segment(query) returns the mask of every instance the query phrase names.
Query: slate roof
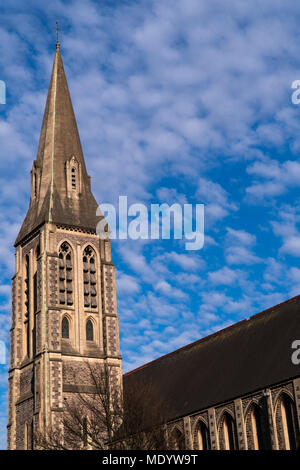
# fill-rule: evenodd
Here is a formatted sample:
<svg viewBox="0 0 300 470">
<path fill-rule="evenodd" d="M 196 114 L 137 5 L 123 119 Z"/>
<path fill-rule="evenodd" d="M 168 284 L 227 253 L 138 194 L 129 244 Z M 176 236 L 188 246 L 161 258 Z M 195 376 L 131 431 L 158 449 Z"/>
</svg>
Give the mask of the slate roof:
<svg viewBox="0 0 300 470">
<path fill-rule="evenodd" d="M 139 386 L 139 383 L 150 382 L 158 394 L 163 397 L 169 409 L 166 419 L 170 420 L 196 412 L 216 405 L 284 381 L 300 375 L 300 365 L 294 365 L 291 360 L 291 356 L 294 351 L 291 347 L 293 341 L 300 338 L 300 295 L 287 301 L 213 334 L 157 359 L 137 369 L 123 375 L 124 390 L 128 386 Z"/>
<path fill-rule="evenodd" d="M 87 172 L 76 121 L 59 48 L 57 45 L 43 119 L 37 155 L 34 165 L 40 169 L 41 175 L 37 201 L 31 199 L 28 211 L 15 243 L 17 245 L 33 230 L 42 224 L 49 221 L 49 208 L 52 203 L 51 216 L 52 222 L 57 224 L 83 228 L 95 232 L 97 223 L 100 219 L 96 215 L 97 203 L 91 191 L 90 184 L 90 178 Z M 82 176 L 82 191 L 77 200 L 67 198 L 65 164 L 73 155 L 81 166 Z"/>
</svg>

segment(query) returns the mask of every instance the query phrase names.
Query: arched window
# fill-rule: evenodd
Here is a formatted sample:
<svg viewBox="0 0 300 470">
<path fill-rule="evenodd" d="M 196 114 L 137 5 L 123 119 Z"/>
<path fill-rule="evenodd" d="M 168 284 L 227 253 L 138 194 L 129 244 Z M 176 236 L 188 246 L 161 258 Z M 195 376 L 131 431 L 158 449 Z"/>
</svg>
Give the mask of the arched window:
<svg viewBox="0 0 300 470">
<path fill-rule="evenodd" d="M 93 324 L 91 320 L 88 320 L 86 323 L 86 340 L 89 341 L 93 341 L 94 339 L 94 337 Z"/>
<path fill-rule="evenodd" d="M 83 256 L 83 269 L 84 291 L 84 306 L 86 307 L 97 308 L 97 292 L 96 269 L 96 258 L 94 250 L 89 246 L 85 248 Z"/>
<path fill-rule="evenodd" d="M 30 424 L 26 423 L 25 422 L 24 439 L 24 450 L 33 450 L 34 441 L 33 436 L 33 422 L 32 420 Z"/>
<path fill-rule="evenodd" d="M 29 436 L 28 428 L 28 424 L 26 423 L 25 422 L 24 438 L 24 450 L 28 450 L 29 449 L 28 442 L 28 434 Z"/>
<path fill-rule="evenodd" d="M 256 450 L 267 449 L 266 444 L 264 441 L 264 420 L 263 413 L 260 407 L 256 404 L 252 404 L 247 414 L 246 422 L 246 426 L 248 438 L 248 450 Z"/>
<path fill-rule="evenodd" d="M 183 450 L 185 449 L 185 445 L 183 433 L 177 428 L 175 428 L 172 433 L 171 437 L 172 447 L 173 450 Z"/>
<path fill-rule="evenodd" d="M 62 324 L 62 333 L 61 331 L 62 338 L 69 339 L 70 335 L 69 326 L 69 319 L 68 321 L 67 317 L 63 317 Z"/>
<path fill-rule="evenodd" d="M 232 417 L 229 413 L 225 412 L 223 418 L 223 420 L 221 428 L 221 436 L 222 448 L 225 450 L 234 450 L 238 448 L 237 445 L 237 437 L 235 423 Z"/>
<path fill-rule="evenodd" d="M 297 445 L 298 431 L 299 433 L 298 427 L 296 411 L 295 406 L 291 398 L 284 393 L 280 399 L 279 406 L 279 412 L 281 420 L 282 433 L 281 438 L 283 441 L 283 448 L 286 450 L 292 450 L 296 449 Z"/>
<path fill-rule="evenodd" d="M 72 258 L 71 249 L 70 245 L 65 241 L 60 247 L 59 254 L 59 301 L 61 305 L 73 305 L 73 275 Z"/>
<path fill-rule="evenodd" d="M 76 171 L 75 167 L 72 167 L 71 170 L 71 181 L 72 189 L 76 190 Z"/>
<path fill-rule="evenodd" d="M 196 437 L 196 444 L 198 449 L 201 450 L 209 450 L 210 448 L 210 443 L 209 432 L 207 427 L 204 422 L 200 420 L 197 426 Z"/>
</svg>

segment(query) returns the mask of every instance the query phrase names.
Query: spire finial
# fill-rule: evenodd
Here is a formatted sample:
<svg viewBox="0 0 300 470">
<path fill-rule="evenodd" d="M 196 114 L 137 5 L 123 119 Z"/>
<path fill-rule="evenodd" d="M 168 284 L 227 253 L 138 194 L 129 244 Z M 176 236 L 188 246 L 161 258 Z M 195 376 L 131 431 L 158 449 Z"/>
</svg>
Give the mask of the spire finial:
<svg viewBox="0 0 300 470">
<path fill-rule="evenodd" d="M 58 33 L 58 22 L 56 19 L 56 48 L 59 49 Z"/>
</svg>

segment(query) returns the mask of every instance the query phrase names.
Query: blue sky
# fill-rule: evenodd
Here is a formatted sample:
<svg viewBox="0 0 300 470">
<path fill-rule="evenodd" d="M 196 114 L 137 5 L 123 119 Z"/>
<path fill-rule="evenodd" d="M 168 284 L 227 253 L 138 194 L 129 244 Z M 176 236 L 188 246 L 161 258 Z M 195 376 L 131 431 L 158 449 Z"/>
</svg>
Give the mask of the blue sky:
<svg viewBox="0 0 300 470">
<path fill-rule="evenodd" d="M 0 303 L 0 338 L 8 345 L 10 322 L 10 281 L 14 266 L 13 243 L 28 206 L 29 198 L 29 174 L 36 152 L 55 48 L 55 20 L 59 19 L 61 50 L 92 186 L 98 203 L 116 203 L 120 195 L 128 195 L 129 203 L 142 202 L 148 206 L 154 202 L 205 203 L 205 245 L 201 251 L 186 251 L 183 242 L 178 240 L 113 241 L 113 257 L 117 270 L 118 307 L 124 372 L 300 293 L 300 196 L 300 107 L 291 103 L 292 82 L 300 78 L 300 4 L 292 0 L 254 0 L 250 2 L 216 0 L 64 1 L 55 0 L 48 2 L 12 0 L 0 6 L 0 77 L 7 85 L 7 104 L 0 106 Z M 7 418 L 7 365 L 0 365 L 0 446 L 4 449 Z"/>
</svg>

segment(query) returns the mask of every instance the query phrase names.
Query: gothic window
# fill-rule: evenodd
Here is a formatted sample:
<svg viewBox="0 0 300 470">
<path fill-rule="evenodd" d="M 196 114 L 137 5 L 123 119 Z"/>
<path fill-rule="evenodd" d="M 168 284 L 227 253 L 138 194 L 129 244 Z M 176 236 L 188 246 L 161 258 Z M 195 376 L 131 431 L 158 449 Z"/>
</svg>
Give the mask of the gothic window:
<svg viewBox="0 0 300 470">
<path fill-rule="evenodd" d="M 238 448 L 237 445 L 237 439 L 235 423 L 232 417 L 229 413 L 225 412 L 223 417 L 223 421 L 221 431 L 221 439 L 223 443 L 222 449 L 226 450 L 234 450 Z"/>
<path fill-rule="evenodd" d="M 97 308 L 97 293 L 96 270 L 95 253 L 93 249 L 89 246 L 85 248 L 83 256 L 83 270 L 84 292 L 84 306 L 86 307 Z"/>
<path fill-rule="evenodd" d="M 279 405 L 279 411 L 281 419 L 281 423 L 282 433 L 281 440 L 283 440 L 283 445 L 282 447 L 286 450 L 295 450 L 297 446 L 296 439 L 298 432 L 298 428 L 296 412 L 294 404 L 291 398 L 284 393 L 280 400 Z"/>
<path fill-rule="evenodd" d="M 266 444 L 264 441 L 264 431 L 265 427 L 263 411 L 257 404 L 252 404 L 250 409 L 247 414 L 246 422 L 246 426 L 248 439 L 248 450 L 256 450 L 267 449 Z"/>
<path fill-rule="evenodd" d="M 175 428 L 172 433 L 171 438 L 172 446 L 173 450 L 183 450 L 185 449 L 185 445 L 183 433 L 177 428 Z"/>
<path fill-rule="evenodd" d="M 76 171 L 75 167 L 72 167 L 71 172 L 71 181 L 72 189 L 76 189 Z"/>
<path fill-rule="evenodd" d="M 69 321 L 67 318 L 68 317 L 63 317 L 62 324 L 62 338 L 69 339 Z"/>
<path fill-rule="evenodd" d="M 32 420 L 30 424 L 26 423 L 25 422 L 24 439 L 24 449 L 27 450 L 33 450 L 33 422 Z"/>
<path fill-rule="evenodd" d="M 66 242 L 61 245 L 59 252 L 59 301 L 61 305 L 73 305 L 73 273 L 72 258 L 71 249 L 70 245 Z"/>
<path fill-rule="evenodd" d="M 94 339 L 93 324 L 91 320 L 88 320 L 86 324 L 86 340 L 89 341 L 93 341 Z"/>
<path fill-rule="evenodd" d="M 209 450 L 210 448 L 210 441 L 208 429 L 204 422 L 200 420 L 197 427 L 197 446 L 199 450 Z"/>
</svg>

